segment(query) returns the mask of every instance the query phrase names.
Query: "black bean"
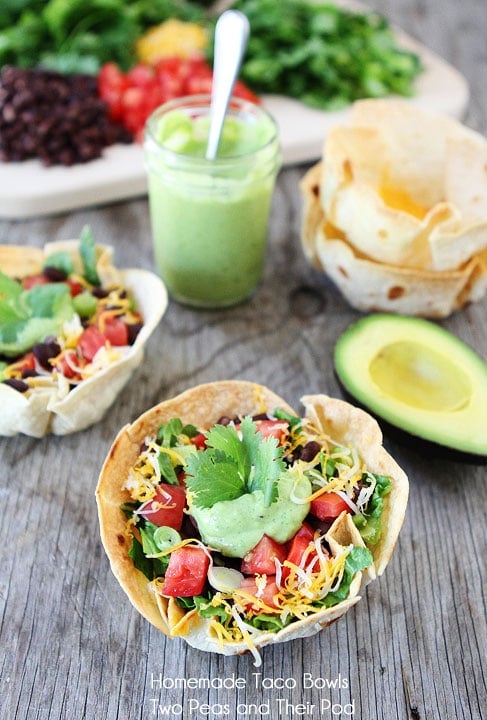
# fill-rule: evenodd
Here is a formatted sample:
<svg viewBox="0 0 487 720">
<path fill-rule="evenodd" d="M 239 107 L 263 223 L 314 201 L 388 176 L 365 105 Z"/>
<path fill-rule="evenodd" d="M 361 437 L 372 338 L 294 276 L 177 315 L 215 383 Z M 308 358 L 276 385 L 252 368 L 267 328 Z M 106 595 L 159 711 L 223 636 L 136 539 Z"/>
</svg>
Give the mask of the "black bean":
<svg viewBox="0 0 487 720">
<path fill-rule="evenodd" d="M 30 377 L 34 377 L 38 376 L 39 373 L 36 370 L 32 369 L 26 369 L 22 371 L 22 379 L 28 378 Z"/>
<path fill-rule="evenodd" d="M 43 270 L 43 274 L 47 277 L 49 281 L 54 282 L 61 282 L 67 279 L 67 273 L 63 270 L 59 268 L 51 266 L 45 266 Z"/>
<path fill-rule="evenodd" d="M 300 449 L 300 459 L 306 462 L 309 462 L 315 458 L 319 451 L 320 451 L 321 447 L 319 443 L 315 441 L 310 441 Z"/>
<path fill-rule="evenodd" d="M 223 416 L 218 419 L 216 424 L 227 426 L 228 425 L 232 422 L 232 419 L 230 417 L 226 416 Z"/>
<path fill-rule="evenodd" d="M 139 333 L 143 326 L 143 323 L 127 323 L 128 339 L 128 344 L 131 345 L 134 343 Z"/>
<path fill-rule="evenodd" d="M 267 414 L 265 413 L 261 413 L 259 414 L 253 415 L 252 418 L 254 421 L 263 420 L 268 420 L 269 418 Z"/>
<path fill-rule="evenodd" d="M 41 366 L 47 369 L 52 369 L 52 366 L 49 362 L 50 359 L 55 357 L 60 354 L 61 350 L 60 346 L 54 341 L 47 341 L 49 342 L 37 343 L 33 346 L 33 352 L 35 357 Z"/>
<path fill-rule="evenodd" d="M 99 299 L 102 299 L 107 297 L 109 293 L 107 290 L 102 287 L 96 287 L 91 291 L 94 296 Z"/>
<path fill-rule="evenodd" d="M 26 392 L 29 388 L 29 385 L 22 380 L 14 378 L 4 379 L 3 383 L 22 393 Z"/>
<path fill-rule="evenodd" d="M 109 118 L 107 105 L 98 97 L 96 77 L 77 75 L 68 76 L 42 69 L 27 69 L 4 66 L 0 72 L 0 160 L 5 161 L 17 161 L 35 157 L 47 166 L 56 164 L 69 165 L 90 160 L 100 156 L 104 147 L 117 142 L 130 142 L 134 140 L 127 131 Z"/>
</svg>

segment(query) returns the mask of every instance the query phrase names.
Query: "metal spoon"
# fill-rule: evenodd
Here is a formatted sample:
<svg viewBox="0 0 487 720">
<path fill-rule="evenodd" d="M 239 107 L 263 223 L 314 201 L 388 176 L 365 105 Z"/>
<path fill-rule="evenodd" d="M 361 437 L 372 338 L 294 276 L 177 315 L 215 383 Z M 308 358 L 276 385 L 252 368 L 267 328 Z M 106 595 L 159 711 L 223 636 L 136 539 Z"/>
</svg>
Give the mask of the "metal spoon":
<svg viewBox="0 0 487 720">
<path fill-rule="evenodd" d="M 215 35 L 213 80 L 210 113 L 210 126 L 205 159 L 214 160 L 217 154 L 224 122 L 234 85 L 238 75 L 248 39 L 250 30 L 248 19 L 244 14 L 236 10 L 228 10 L 221 15 L 216 24 Z"/>
</svg>

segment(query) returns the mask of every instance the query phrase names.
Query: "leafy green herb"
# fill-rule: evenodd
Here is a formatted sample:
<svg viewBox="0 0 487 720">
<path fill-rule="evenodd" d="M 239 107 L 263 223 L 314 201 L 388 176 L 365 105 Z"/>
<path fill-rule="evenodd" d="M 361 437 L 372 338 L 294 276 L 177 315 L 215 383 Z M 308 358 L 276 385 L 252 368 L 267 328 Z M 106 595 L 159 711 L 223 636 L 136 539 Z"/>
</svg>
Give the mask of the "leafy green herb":
<svg viewBox="0 0 487 720">
<path fill-rule="evenodd" d="M 140 506 L 140 502 L 126 502 L 122 504 L 120 508 L 123 513 L 128 519 L 132 518 L 134 511 Z"/>
<path fill-rule="evenodd" d="M 380 475 L 373 475 L 376 479 L 376 486 L 364 512 L 361 514 L 355 514 L 352 519 L 359 531 L 364 541 L 368 545 L 375 545 L 380 539 L 382 532 L 382 515 L 384 504 L 384 498 L 391 490 L 391 481 L 389 477 Z M 367 481 L 367 475 L 363 475 L 363 480 Z"/>
<path fill-rule="evenodd" d="M 204 618 L 218 617 L 222 623 L 226 621 L 229 617 L 229 613 L 222 607 L 214 607 L 209 604 L 210 598 L 206 598 L 203 596 L 194 596 L 194 605 L 196 608 L 199 615 Z"/>
<path fill-rule="evenodd" d="M 163 447 L 175 447 L 178 443 L 178 437 L 181 435 L 185 435 L 190 438 L 193 437 L 199 433 L 198 429 L 194 426 L 190 424 L 183 425 L 181 420 L 178 418 L 173 418 L 166 424 L 161 424 L 158 431 L 157 440 Z"/>
<path fill-rule="evenodd" d="M 9 64 L 25 67 L 40 65 L 62 72 L 84 72 L 96 74 L 104 62 L 113 61 L 126 70 L 136 63 L 135 42 L 147 29 L 171 17 L 176 17 L 182 20 L 203 21 L 204 10 L 188 0 L 3 0 L 0 4 L 0 65 Z"/>
<path fill-rule="evenodd" d="M 246 492 L 245 478 L 239 473 L 238 468 L 232 458 L 228 458 L 222 451 L 210 449 L 198 453 L 188 458 L 185 481 L 188 489 L 195 494 L 194 501 L 195 505 L 205 508 L 211 507 L 217 502 L 236 499 Z"/>
<path fill-rule="evenodd" d="M 175 470 L 169 455 L 161 451 L 158 456 L 158 462 L 162 477 L 167 483 L 175 485 L 179 484 Z"/>
<path fill-rule="evenodd" d="M 206 443 L 207 449 L 188 457 L 186 472 L 186 483 L 189 490 L 195 494 L 194 502 L 198 507 L 209 508 L 217 502 L 225 500 L 233 500 L 246 493 L 259 490 L 263 492 L 266 506 L 270 505 L 278 497 L 278 488 L 277 481 L 280 474 L 285 468 L 282 458 L 282 451 L 275 438 L 264 438 L 256 432 L 257 427 L 250 417 L 245 417 L 240 426 L 242 438 L 240 438 L 234 426 L 215 425 L 208 433 Z"/>
<path fill-rule="evenodd" d="M 154 534 L 159 527 L 147 521 L 146 521 L 143 528 L 140 528 L 140 530 L 142 541 L 142 549 L 145 556 L 150 555 L 158 554 L 160 549 L 154 538 Z M 158 577 L 165 574 L 169 561 L 169 554 L 160 558 L 147 558 L 152 564 L 153 577 Z"/>
<path fill-rule="evenodd" d="M 324 598 L 322 604 L 326 607 L 330 607 L 335 605 L 344 600 L 348 597 L 350 590 L 350 586 L 356 573 L 363 570 L 371 565 L 373 561 L 373 557 L 370 551 L 366 548 L 354 546 L 346 557 L 344 570 L 342 580 L 338 589 L 327 594 Z"/>
<path fill-rule="evenodd" d="M 290 612 L 284 622 L 279 615 L 274 615 L 260 614 L 246 619 L 246 622 L 259 629 L 270 632 L 278 632 L 296 619 Z"/>
<path fill-rule="evenodd" d="M 302 422 L 302 418 L 288 413 L 282 409 L 276 408 L 273 413 L 275 418 L 280 420 L 287 421 L 290 427 L 294 428 Z"/>
<path fill-rule="evenodd" d="M 128 553 L 133 562 L 134 566 L 150 580 L 154 579 L 154 575 L 152 563 L 150 559 L 146 558 L 140 542 L 134 537 Z"/>
<path fill-rule="evenodd" d="M 63 322 L 70 319 L 74 313 L 72 301 L 68 286 L 63 283 L 53 283 L 34 287 L 29 290 L 23 290 L 20 284 L 0 274 L 0 353 L 8 357 L 14 357 L 26 352 L 37 342 L 44 340 L 49 335 L 57 336 L 61 330 Z"/>
<path fill-rule="evenodd" d="M 360 98 L 369 97 L 382 97 L 389 94 L 412 95 L 414 91 L 413 82 L 422 69 L 419 57 L 413 53 L 398 47 L 396 39 L 385 18 L 373 12 L 355 13 L 328 3 L 313 3 L 300 0 L 237 0 L 233 7 L 247 14 L 252 30 L 241 75 L 257 93 L 273 93 L 290 95 L 313 107 L 329 110 L 337 110 Z"/>
<path fill-rule="evenodd" d="M 95 286 L 99 286 L 101 283 L 96 267 L 97 259 L 95 241 L 91 229 L 87 226 L 85 226 L 82 231 L 80 237 L 79 250 L 84 269 L 84 276 L 89 283 Z"/>
</svg>

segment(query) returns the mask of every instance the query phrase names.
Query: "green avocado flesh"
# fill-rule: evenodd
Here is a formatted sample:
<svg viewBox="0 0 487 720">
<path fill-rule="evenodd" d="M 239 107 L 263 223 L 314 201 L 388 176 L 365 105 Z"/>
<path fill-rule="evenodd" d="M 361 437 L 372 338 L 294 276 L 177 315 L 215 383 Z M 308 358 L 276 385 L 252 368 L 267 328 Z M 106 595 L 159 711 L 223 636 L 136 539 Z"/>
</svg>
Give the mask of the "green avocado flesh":
<svg viewBox="0 0 487 720">
<path fill-rule="evenodd" d="M 375 415 L 409 434 L 457 451 L 482 457 L 487 456 L 487 363 L 467 345 L 450 333 L 432 322 L 412 317 L 375 314 L 364 318 L 349 327 L 337 341 L 334 358 L 336 375 L 346 391 Z"/>
</svg>

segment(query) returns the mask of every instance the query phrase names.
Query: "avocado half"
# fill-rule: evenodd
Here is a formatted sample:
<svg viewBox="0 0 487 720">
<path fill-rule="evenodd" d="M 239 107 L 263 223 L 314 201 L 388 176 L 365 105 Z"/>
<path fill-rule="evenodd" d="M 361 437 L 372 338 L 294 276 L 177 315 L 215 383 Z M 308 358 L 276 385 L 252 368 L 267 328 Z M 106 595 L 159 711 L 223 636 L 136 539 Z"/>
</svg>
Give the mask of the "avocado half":
<svg viewBox="0 0 487 720">
<path fill-rule="evenodd" d="M 422 319 L 398 315 L 372 314 L 351 325 L 339 338 L 335 346 L 334 359 L 335 371 L 344 392 L 388 425 L 399 430 L 398 439 L 418 439 L 443 450 L 444 454 L 456 460 L 483 463 L 487 462 L 487 364 L 475 351 L 449 332 L 434 323 Z"/>
</svg>

